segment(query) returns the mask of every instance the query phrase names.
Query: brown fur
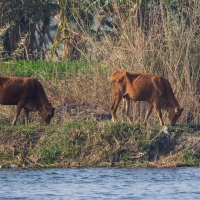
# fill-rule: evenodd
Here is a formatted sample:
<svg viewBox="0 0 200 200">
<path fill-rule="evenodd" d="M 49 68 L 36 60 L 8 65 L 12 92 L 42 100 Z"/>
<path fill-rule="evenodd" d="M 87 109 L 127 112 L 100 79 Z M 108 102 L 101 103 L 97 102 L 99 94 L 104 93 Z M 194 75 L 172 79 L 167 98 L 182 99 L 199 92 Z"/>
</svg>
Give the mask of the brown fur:
<svg viewBox="0 0 200 200">
<path fill-rule="evenodd" d="M 40 82 L 37 80 L 33 78 L 29 78 L 9 77 L 0 77 L 0 104 L 5 105 L 17 105 L 17 107 L 16 114 L 12 123 L 13 125 L 17 123 L 16 122 L 17 118 L 20 113 L 22 108 L 24 108 L 25 119 L 25 123 L 27 126 L 28 122 L 28 115 L 29 111 L 39 111 L 42 120 L 45 124 L 49 124 L 51 119 L 54 115 L 54 110 L 55 110 L 49 102 L 47 98 L 43 88 Z"/>
<path fill-rule="evenodd" d="M 151 112 L 153 107 L 154 107 L 158 116 L 160 121 L 160 125 L 162 126 L 164 125 L 162 117 L 161 109 L 165 109 L 168 113 L 169 120 L 171 125 L 176 123 L 177 119 L 181 114 L 183 110 L 179 105 L 175 97 L 170 84 L 168 80 L 161 76 L 150 74 L 134 72 L 118 71 L 111 75 L 110 79 L 114 101 L 112 107 L 111 106 L 112 121 L 115 122 L 115 117 L 116 111 L 121 100 L 123 99 L 124 104 L 123 105 L 123 109 L 127 117 L 128 122 L 131 123 L 131 120 L 129 114 L 129 109 L 130 99 L 137 101 L 146 101 L 148 104 L 148 109 L 145 118 L 144 122 L 145 124 Z"/>
</svg>

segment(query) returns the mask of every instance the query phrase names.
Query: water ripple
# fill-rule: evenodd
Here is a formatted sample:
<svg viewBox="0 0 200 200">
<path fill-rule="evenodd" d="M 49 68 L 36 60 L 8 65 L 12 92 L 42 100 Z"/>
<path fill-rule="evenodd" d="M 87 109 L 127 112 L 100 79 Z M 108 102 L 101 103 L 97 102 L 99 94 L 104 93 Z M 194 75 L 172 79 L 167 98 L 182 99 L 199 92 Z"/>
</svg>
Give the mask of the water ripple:
<svg viewBox="0 0 200 200">
<path fill-rule="evenodd" d="M 58 200 L 67 199 L 79 200 L 96 199 L 107 199 L 105 200 L 113 199 L 117 200 L 126 199 L 161 199 L 165 200 L 170 199 L 176 200 L 183 199 L 198 199 L 200 195 L 200 168 L 182 168 L 160 169 L 152 169 L 140 168 L 136 169 L 120 168 L 85 168 L 81 169 L 53 169 L 31 170 L 6 170 L 0 169 L 0 197 L 5 200 L 12 199 L 28 200 L 53 199 L 60 199 Z"/>
</svg>

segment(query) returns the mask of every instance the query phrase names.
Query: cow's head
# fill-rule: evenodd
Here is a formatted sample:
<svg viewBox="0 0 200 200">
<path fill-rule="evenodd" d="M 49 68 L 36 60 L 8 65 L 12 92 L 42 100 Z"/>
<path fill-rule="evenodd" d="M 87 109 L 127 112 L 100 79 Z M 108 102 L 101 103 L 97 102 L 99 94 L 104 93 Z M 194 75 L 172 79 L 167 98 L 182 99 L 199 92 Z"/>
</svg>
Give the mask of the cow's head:
<svg viewBox="0 0 200 200">
<path fill-rule="evenodd" d="M 54 115 L 54 112 L 55 108 L 51 106 L 53 105 L 49 104 L 49 106 L 43 106 L 43 109 L 40 113 L 41 118 L 44 124 L 50 124 L 51 119 Z"/>
<path fill-rule="evenodd" d="M 177 108 L 173 108 L 169 109 L 168 114 L 170 125 L 174 125 L 178 119 L 181 115 L 181 114 L 184 109 L 180 107 L 175 107 Z"/>
</svg>

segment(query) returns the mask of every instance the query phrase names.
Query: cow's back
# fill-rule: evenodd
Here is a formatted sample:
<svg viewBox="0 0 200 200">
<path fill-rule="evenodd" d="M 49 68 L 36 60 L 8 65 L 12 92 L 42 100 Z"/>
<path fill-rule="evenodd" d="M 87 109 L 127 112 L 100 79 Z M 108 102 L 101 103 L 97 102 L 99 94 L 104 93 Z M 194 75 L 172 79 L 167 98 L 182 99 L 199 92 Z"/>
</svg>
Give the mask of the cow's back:
<svg viewBox="0 0 200 200">
<path fill-rule="evenodd" d="M 150 103 L 151 103 L 159 98 L 162 98 L 170 101 L 176 101 L 170 84 L 168 80 L 162 76 L 152 74 L 136 72 L 119 71 L 115 71 L 111 76 L 110 79 L 112 86 L 112 88 L 116 94 L 119 90 L 123 97 L 124 96 L 128 96 L 132 99 L 136 101 L 146 101 Z"/>
<path fill-rule="evenodd" d="M 138 101 L 146 101 L 150 103 L 151 103 L 160 99 L 164 100 L 170 103 L 176 101 L 175 97 L 170 84 L 168 80 L 162 76 L 158 75 L 142 73 L 140 73 L 136 78 L 134 74 L 133 75 L 128 73 L 129 78 L 128 79 L 130 87 L 128 93 L 132 91 L 134 96 L 133 99 L 137 100 Z"/>
<path fill-rule="evenodd" d="M 112 74 L 110 78 L 111 86 L 114 92 L 119 92 L 120 90 L 120 93 L 124 95 L 126 92 L 127 88 L 131 87 L 131 83 L 130 76 L 129 78 L 130 73 L 122 70 L 123 71 L 117 71 Z M 133 73 L 130 75 L 132 75 L 131 79 L 137 78 L 136 77 L 140 74 L 138 73 Z"/>
<path fill-rule="evenodd" d="M 118 72 L 115 72 L 111 75 L 110 80 L 112 84 L 112 88 L 116 91 L 114 92 L 121 91 L 119 92 L 123 95 L 121 96 L 128 96 L 134 100 L 145 101 L 146 101 L 147 96 L 151 95 L 152 91 L 152 86 L 151 82 L 152 82 L 150 74 L 146 74 L 137 72 L 117 71 Z"/>
<path fill-rule="evenodd" d="M 31 78 L 27 78 L 11 77 L 0 77 L 0 104 L 7 105 L 17 105 L 19 101 L 23 100 L 25 101 L 29 101 L 32 99 L 36 96 L 36 88 L 35 79 Z"/>
</svg>

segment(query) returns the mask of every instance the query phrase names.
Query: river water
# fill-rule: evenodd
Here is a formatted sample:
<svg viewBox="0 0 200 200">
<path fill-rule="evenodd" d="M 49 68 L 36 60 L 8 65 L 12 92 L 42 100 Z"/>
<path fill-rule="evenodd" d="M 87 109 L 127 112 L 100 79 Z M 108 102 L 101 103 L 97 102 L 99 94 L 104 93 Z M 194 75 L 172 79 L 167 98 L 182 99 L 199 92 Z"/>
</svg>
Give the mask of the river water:
<svg viewBox="0 0 200 200">
<path fill-rule="evenodd" d="M 156 168 L 138 168 L 134 169 L 126 168 L 82 168 L 80 169 L 50 169 L 29 170 L 8 169 L 10 170 L 0 169 L 0 199 L 5 200 L 9 199 L 40 200 L 54 200 L 58 199 L 60 200 L 64 199 L 71 200 L 104 199 L 108 200 L 111 199 L 121 200 L 130 199 L 154 199 L 152 200 L 158 199 L 162 200 L 166 199 L 175 200 L 189 200 L 200 199 L 200 168 L 166 168 L 162 169 Z"/>
</svg>

